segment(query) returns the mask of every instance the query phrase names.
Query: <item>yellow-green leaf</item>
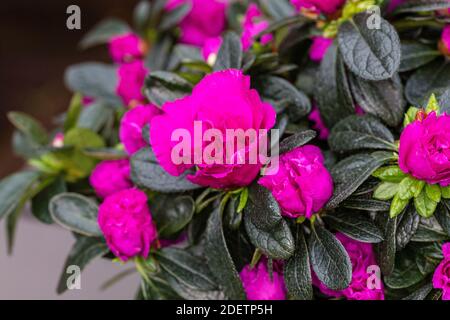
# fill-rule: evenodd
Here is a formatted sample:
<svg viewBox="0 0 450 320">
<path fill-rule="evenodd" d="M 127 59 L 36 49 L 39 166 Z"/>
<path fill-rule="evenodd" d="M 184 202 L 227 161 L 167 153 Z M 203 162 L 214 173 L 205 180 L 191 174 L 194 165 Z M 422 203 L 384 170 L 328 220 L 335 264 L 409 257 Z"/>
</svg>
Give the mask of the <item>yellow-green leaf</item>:
<svg viewBox="0 0 450 320">
<path fill-rule="evenodd" d="M 390 216 L 391 218 L 395 218 L 397 216 L 405 209 L 409 202 L 409 200 L 405 200 L 400 198 L 397 193 L 397 195 L 395 195 L 393 200 L 391 203 L 390 212 Z"/>
<path fill-rule="evenodd" d="M 427 184 L 425 188 L 426 194 L 430 199 L 436 202 L 440 202 L 441 198 L 441 190 L 439 186 L 440 185 L 431 185 Z"/>
<path fill-rule="evenodd" d="M 398 183 L 388 182 L 381 182 L 375 190 L 373 196 L 374 199 L 381 200 L 389 200 L 391 199 L 397 194 L 399 185 Z"/>
</svg>

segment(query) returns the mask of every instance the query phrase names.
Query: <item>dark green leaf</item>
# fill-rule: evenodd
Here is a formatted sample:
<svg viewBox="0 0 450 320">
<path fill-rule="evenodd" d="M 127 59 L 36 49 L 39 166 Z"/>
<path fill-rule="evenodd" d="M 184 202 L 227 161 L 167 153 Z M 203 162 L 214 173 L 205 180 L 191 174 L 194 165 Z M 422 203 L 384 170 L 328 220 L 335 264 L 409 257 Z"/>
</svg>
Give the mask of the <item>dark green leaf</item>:
<svg viewBox="0 0 450 320">
<path fill-rule="evenodd" d="M 192 300 L 215 300 L 224 298 L 223 294 L 220 290 L 208 268 L 205 260 L 181 249 L 167 248 L 157 252 L 157 257 L 161 267 L 166 275 L 165 277 L 171 285 L 171 286 L 182 298 Z"/>
<path fill-rule="evenodd" d="M 150 2 L 146 0 L 141 0 L 135 7 L 133 11 L 133 19 L 134 25 L 136 29 L 141 30 L 145 28 L 149 21 L 150 15 L 152 11 L 152 6 Z"/>
<path fill-rule="evenodd" d="M 342 203 L 342 207 L 346 207 L 345 208 L 358 210 L 374 212 L 384 212 L 389 211 L 390 205 L 390 203 L 386 201 L 373 200 L 364 198 L 355 198 L 353 197 L 346 200 Z"/>
<path fill-rule="evenodd" d="M 176 74 L 164 71 L 157 71 L 151 73 L 147 78 L 145 82 L 146 87 L 145 92 L 149 100 L 153 103 L 158 106 L 162 106 L 167 102 L 173 101 L 181 98 L 185 96 L 190 93 L 192 89 L 192 85 L 188 81 L 181 77 Z"/>
<path fill-rule="evenodd" d="M 309 249 L 311 265 L 319 280 L 328 288 L 334 290 L 342 290 L 348 287 L 352 278 L 352 265 L 349 257 L 345 249 L 339 240 L 332 234 L 321 226 L 319 225 L 315 225 L 312 230 L 311 236 L 309 242 Z"/>
<path fill-rule="evenodd" d="M 399 217 L 399 222 L 397 227 L 396 236 L 396 240 L 397 248 L 400 250 L 406 247 L 406 246 L 410 241 L 416 232 L 420 221 L 420 217 L 417 213 L 413 205 L 409 205 L 408 209 L 406 210 L 403 215 Z"/>
<path fill-rule="evenodd" d="M 235 300 L 241 300 L 245 298 L 244 290 L 237 270 L 229 252 L 224 234 L 223 225 L 223 209 L 219 207 L 212 212 L 207 225 L 206 232 L 205 253 L 208 263 L 209 268 L 228 298 Z"/>
<path fill-rule="evenodd" d="M 98 238 L 79 237 L 74 245 L 71 250 L 66 260 L 58 285 L 57 289 L 57 293 L 60 294 L 64 293 L 68 288 L 68 283 L 69 277 L 74 276 L 73 272 L 68 272 L 68 266 L 78 266 L 82 271 L 89 262 L 98 257 L 105 255 L 109 250 L 107 246 L 102 239 Z"/>
<path fill-rule="evenodd" d="M 66 185 L 64 180 L 62 177 L 58 176 L 54 181 L 36 195 L 32 200 L 32 214 L 40 221 L 44 223 L 49 224 L 54 223 L 50 213 L 49 208 L 49 203 L 53 197 L 59 194 L 66 192 Z"/>
<path fill-rule="evenodd" d="M 242 61 L 243 53 L 241 41 L 238 35 L 233 32 L 227 32 L 223 38 L 223 42 L 219 51 L 217 57 L 213 70 L 217 71 L 229 69 L 240 69 Z"/>
<path fill-rule="evenodd" d="M 375 221 L 379 228 L 383 231 L 384 235 L 384 241 L 375 245 L 374 250 L 375 248 L 376 258 L 382 272 L 385 276 L 389 276 L 392 272 L 394 268 L 395 263 L 396 249 L 396 234 L 397 218 L 390 218 L 387 213 L 378 213 L 376 217 Z"/>
<path fill-rule="evenodd" d="M 407 254 L 402 252 L 397 257 L 395 263 L 395 267 L 392 273 L 388 276 L 384 278 L 384 281 L 387 286 L 393 289 L 400 289 L 407 288 L 420 282 L 424 277 L 418 268 L 415 260 L 410 258 Z"/>
<path fill-rule="evenodd" d="M 295 9 L 294 8 L 290 3 L 289 1 L 285 0 L 279 0 L 275 1 L 271 0 L 261 0 L 262 4 L 264 7 L 272 17 L 276 20 L 282 20 L 286 18 L 292 17 L 295 13 Z"/>
<path fill-rule="evenodd" d="M 279 154 L 283 154 L 291 151 L 296 148 L 304 145 L 316 137 L 316 132 L 312 130 L 304 130 L 306 131 L 301 131 L 285 139 L 280 143 L 280 147 Z"/>
<path fill-rule="evenodd" d="M 400 79 L 396 73 L 391 79 L 380 81 L 367 81 L 361 78 L 354 76 L 350 77 L 350 81 L 357 104 L 366 112 L 376 116 L 383 120 L 387 124 L 394 127 L 401 123 L 405 110 L 405 103 L 403 97 L 403 87 Z"/>
<path fill-rule="evenodd" d="M 11 214 L 15 211 L 23 199 L 28 193 L 41 174 L 37 172 L 29 171 L 23 171 L 9 176 L 0 181 L 0 219 Z"/>
<path fill-rule="evenodd" d="M 433 288 L 432 284 L 431 283 L 427 283 L 427 284 L 421 287 L 406 297 L 401 300 L 425 300 L 425 299 L 431 291 Z"/>
<path fill-rule="evenodd" d="M 114 119 L 114 110 L 106 105 L 101 103 L 95 103 L 86 108 L 84 108 L 81 112 L 77 122 L 77 127 L 90 129 L 94 132 L 98 132 L 112 119 Z"/>
<path fill-rule="evenodd" d="M 383 241 L 383 234 L 379 228 L 375 224 L 367 215 L 359 213 L 351 212 L 335 212 L 335 213 L 324 216 L 324 221 L 328 224 L 334 229 L 346 235 L 351 238 L 361 242 L 370 243 L 378 243 Z"/>
<path fill-rule="evenodd" d="M 134 154 L 131 160 L 131 176 L 132 180 L 137 186 L 164 193 L 172 193 L 198 189 L 201 187 L 188 181 L 185 177 L 190 173 L 188 172 L 177 177 L 169 174 L 160 166 L 151 149 L 149 148 L 144 148 Z"/>
<path fill-rule="evenodd" d="M 312 283 L 311 271 L 309 259 L 308 249 L 302 229 L 299 226 L 297 233 L 296 248 L 294 254 L 286 263 L 284 269 L 284 277 L 289 296 L 292 298 L 302 300 L 311 300 L 313 296 Z"/>
<path fill-rule="evenodd" d="M 425 218 L 421 217 L 419 226 L 416 232 L 411 240 L 417 242 L 427 242 L 444 241 L 449 239 L 450 237 L 442 228 L 440 224 L 438 223 L 437 219 L 433 217 L 429 218 Z"/>
<path fill-rule="evenodd" d="M 98 99 L 114 105 L 120 105 L 122 104 L 121 100 L 117 97 L 115 92 L 118 80 L 117 78 L 116 67 L 100 63 L 90 62 L 89 62 L 71 66 L 67 69 L 64 77 L 66 86 L 74 92 L 79 92 L 86 96 Z"/>
<path fill-rule="evenodd" d="M 399 68 L 401 55 L 400 39 L 394 27 L 385 20 L 381 18 L 381 25 L 379 29 L 372 29 L 367 27 L 367 20 L 371 17 L 370 13 L 363 12 L 356 15 L 350 20 L 342 24 L 339 29 L 338 36 L 339 48 L 342 53 L 345 63 L 355 75 L 367 80 L 377 81 L 391 78 Z"/>
<path fill-rule="evenodd" d="M 439 96 L 439 104 L 441 113 L 447 112 L 445 113 L 450 114 L 450 85 L 449 87 L 442 91 L 442 92 Z"/>
<path fill-rule="evenodd" d="M 405 89 L 405 93 L 406 97 L 411 104 L 418 107 L 422 107 L 429 98 L 431 94 L 441 89 L 444 89 L 450 86 L 450 62 L 442 59 L 437 59 L 437 60 L 418 69 L 408 80 Z"/>
<path fill-rule="evenodd" d="M 85 34 L 80 43 L 80 47 L 84 49 L 97 45 L 104 44 L 108 43 L 111 38 L 115 36 L 127 33 L 131 31 L 130 27 L 122 20 L 111 18 L 113 19 L 107 19 L 94 26 L 92 30 Z"/>
<path fill-rule="evenodd" d="M 249 198 L 247 206 L 244 211 L 244 219 L 245 225 L 249 238 L 253 245 L 261 250 L 266 255 L 274 259 L 288 259 L 294 252 L 295 246 L 292 234 L 285 220 L 282 218 L 279 206 L 270 191 L 259 185 L 255 184 L 249 190 Z"/>
<path fill-rule="evenodd" d="M 413 70 L 418 68 L 428 63 L 437 58 L 440 54 L 438 50 L 429 46 L 422 44 L 418 42 L 402 42 L 401 47 L 402 54 L 401 63 L 399 68 L 399 72 L 404 72 Z"/>
<path fill-rule="evenodd" d="M 103 235 L 99 228 L 97 221 L 98 209 L 97 204 L 90 199 L 75 193 L 62 193 L 52 198 L 49 205 L 49 210 L 54 221 L 65 228 L 83 235 L 94 237 Z"/>
<path fill-rule="evenodd" d="M 265 100 L 273 102 L 275 109 L 279 112 L 286 108 L 292 121 L 296 122 L 311 112 L 311 104 L 307 96 L 296 88 L 296 87 L 286 80 L 282 78 L 273 76 L 261 76 L 257 78 L 256 77 L 254 85 Z"/>
<path fill-rule="evenodd" d="M 30 116 L 25 114 L 21 112 L 8 112 L 8 118 L 15 127 L 32 141 L 37 144 L 43 145 L 48 143 L 49 138 L 47 133 L 44 127 L 36 120 Z"/>
<path fill-rule="evenodd" d="M 435 214 L 435 216 L 437 220 L 445 232 L 450 236 L 450 200 L 442 200 L 442 201 L 439 205 L 437 210 Z"/>
<path fill-rule="evenodd" d="M 150 52 L 145 59 L 145 66 L 153 72 L 162 70 L 166 70 L 169 61 L 168 57 L 170 56 L 173 44 L 173 40 L 169 36 L 165 36 L 158 40 L 153 46 Z"/>
<path fill-rule="evenodd" d="M 369 178 L 372 173 L 386 162 L 392 158 L 392 154 L 387 152 L 380 152 L 382 151 L 369 154 L 362 154 L 351 156 L 343 160 L 334 166 L 331 171 L 334 180 L 335 186 L 334 194 L 332 198 L 325 207 L 331 209 L 336 208 L 339 204 L 350 196 L 354 192 Z"/>
<path fill-rule="evenodd" d="M 418 12 L 428 11 L 432 11 L 441 9 L 445 9 L 450 7 L 448 0 L 409 0 L 405 1 L 396 8 L 394 13 Z"/>
<path fill-rule="evenodd" d="M 171 195 L 158 195 L 157 201 L 151 202 L 151 208 L 152 216 L 157 226 L 158 234 L 160 237 L 165 238 L 172 236 L 183 229 L 193 218 L 195 206 L 193 199 L 189 196 L 180 196 L 175 198 Z"/>
<path fill-rule="evenodd" d="M 379 121 L 374 117 L 369 115 L 361 116 L 352 115 L 340 121 L 331 131 L 329 138 L 329 142 L 330 146 L 333 151 L 342 152 L 365 149 L 395 150 L 394 138 L 391 132 Z"/>
<path fill-rule="evenodd" d="M 172 10 L 166 12 L 163 17 L 159 26 L 159 31 L 163 32 L 168 30 L 174 27 L 179 24 L 180 21 L 190 12 L 191 8 L 191 4 L 189 3 L 185 3 L 178 6 Z"/>
<path fill-rule="evenodd" d="M 354 114 L 354 109 L 352 96 L 350 90 L 347 76 L 342 58 L 335 44 L 333 44 L 328 50 L 320 65 L 315 84 L 316 85 L 315 96 L 322 118 L 329 129 L 333 128 L 336 123 L 350 115 Z"/>
</svg>

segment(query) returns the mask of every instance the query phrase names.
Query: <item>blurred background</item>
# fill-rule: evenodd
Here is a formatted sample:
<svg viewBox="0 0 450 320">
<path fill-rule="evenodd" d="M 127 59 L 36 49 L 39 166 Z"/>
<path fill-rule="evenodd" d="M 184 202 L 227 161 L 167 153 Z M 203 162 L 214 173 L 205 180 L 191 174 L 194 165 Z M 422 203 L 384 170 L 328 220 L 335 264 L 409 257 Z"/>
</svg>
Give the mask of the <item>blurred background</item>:
<svg viewBox="0 0 450 320">
<path fill-rule="evenodd" d="M 0 179 L 24 165 L 19 158 L 13 155 L 10 144 L 12 132 L 12 127 L 5 116 L 7 112 L 13 110 L 29 113 L 51 129 L 53 118 L 68 107 L 71 94 L 65 87 L 63 81 L 64 70 L 69 65 L 84 61 L 109 61 L 106 46 L 82 51 L 77 46 L 83 34 L 102 19 L 108 17 L 117 17 L 130 21 L 133 8 L 138 0 L 85 0 L 81 1 L 51 0 L 1 0 L 0 5 L 0 152 L 2 156 L 0 163 Z M 30 215 L 19 221 L 15 250 L 12 256 L 7 256 L 3 232 L 0 232 L 0 299 L 51 299 L 55 298 L 76 299 L 109 299 L 132 298 L 139 284 L 137 277 L 134 275 L 105 292 L 98 290 L 102 283 L 124 268 L 106 261 L 98 261 L 89 266 L 82 275 L 82 290 L 69 292 L 61 297 L 56 296 L 55 288 L 66 257 L 73 243 L 73 239 L 70 233 L 55 226 L 46 226 L 34 221 Z M 73 4 L 80 6 L 82 30 L 70 30 L 66 29 L 67 7 Z"/>
</svg>

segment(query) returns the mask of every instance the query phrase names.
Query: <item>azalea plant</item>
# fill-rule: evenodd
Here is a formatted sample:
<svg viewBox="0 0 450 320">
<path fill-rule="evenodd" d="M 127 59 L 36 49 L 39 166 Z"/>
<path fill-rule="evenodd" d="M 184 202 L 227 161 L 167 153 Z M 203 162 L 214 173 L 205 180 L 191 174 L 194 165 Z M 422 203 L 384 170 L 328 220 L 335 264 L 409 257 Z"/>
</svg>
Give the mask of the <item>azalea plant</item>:
<svg viewBox="0 0 450 320">
<path fill-rule="evenodd" d="M 122 279 L 132 264 L 142 279 L 136 299 L 334 299 L 367 300 L 400 299 L 450 299 L 450 72 L 450 2 L 446 0 L 257 0 L 155 0 L 140 2 L 134 10 L 133 26 L 116 19 L 104 20 L 82 38 L 81 48 L 108 45 L 112 63 L 88 62 L 68 67 L 64 81 L 74 95 L 67 111 L 57 119 L 51 133 L 30 116 L 15 111 L 7 115 L 16 128 L 13 138 L 14 151 L 27 160 L 27 168 L 3 179 L 0 184 L 0 216 L 7 220 L 7 240 L 12 250 L 15 229 L 25 205 L 30 202 L 33 216 L 43 223 L 60 225 L 73 233 L 76 241 L 68 256 L 57 290 L 62 294 L 68 286 L 67 266 L 83 266 L 98 257 L 123 265 L 124 272 L 115 278 Z M 231 130 L 264 132 L 275 129 L 265 144 L 274 152 L 254 162 L 225 162 L 220 150 L 230 141 L 217 139 Z M 252 151 L 254 140 L 232 151 L 231 159 L 246 158 Z M 187 135 L 191 147 L 179 149 L 178 131 Z M 206 153 L 215 161 L 195 158 Z M 204 139 L 210 129 L 216 139 Z M 198 134 L 204 138 L 198 143 L 192 140 Z M 174 151 L 182 160 L 174 160 Z"/>
</svg>

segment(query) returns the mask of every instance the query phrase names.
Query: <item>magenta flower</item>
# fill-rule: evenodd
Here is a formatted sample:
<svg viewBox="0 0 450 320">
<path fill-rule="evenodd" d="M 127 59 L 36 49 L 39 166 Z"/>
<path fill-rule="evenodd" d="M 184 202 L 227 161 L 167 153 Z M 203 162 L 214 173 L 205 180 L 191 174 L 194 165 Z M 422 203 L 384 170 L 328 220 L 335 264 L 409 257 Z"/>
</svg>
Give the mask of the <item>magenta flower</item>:
<svg viewBox="0 0 450 320">
<path fill-rule="evenodd" d="M 305 10 L 316 13 L 332 14 L 336 12 L 345 4 L 346 0 L 291 0 L 291 2 L 299 12 Z"/>
<path fill-rule="evenodd" d="M 284 216 L 292 218 L 296 218 L 302 216 L 309 218 L 323 207 L 331 197 L 333 193 L 333 182 L 330 174 L 324 165 L 324 158 L 321 151 L 317 146 L 307 145 L 295 149 L 280 156 L 278 173 L 272 174 L 269 169 L 264 176 L 259 179 L 258 183 L 270 190 L 275 198 L 278 202 Z"/>
<path fill-rule="evenodd" d="M 449 24 L 444 27 L 441 37 L 440 46 L 440 47 L 443 54 L 450 57 L 450 24 Z"/>
<path fill-rule="evenodd" d="M 118 192 L 106 198 L 99 208 L 98 222 L 108 245 L 113 254 L 125 261 L 136 256 L 141 256 L 145 258 L 148 256 L 151 245 L 157 237 L 157 232 L 148 207 L 146 194 L 138 189 L 127 189 Z"/>
<path fill-rule="evenodd" d="M 417 179 L 425 181 L 430 184 L 439 184 L 444 187 L 449 186 L 450 182 L 450 115 L 444 114 L 438 117 L 434 111 L 426 116 L 424 120 L 417 120 L 408 125 L 403 131 L 400 138 L 399 157 L 399 165 L 402 171 L 411 175 Z"/>
<path fill-rule="evenodd" d="M 133 187 L 130 177 L 130 165 L 128 159 L 118 160 L 104 161 L 98 164 L 95 168 L 91 174 L 90 179 L 90 183 L 99 197 L 104 198 L 113 194 L 119 191 Z"/>
<path fill-rule="evenodd" d="M 317 106 L 314 106 L 312 112 L 309 114 L 308 119 L 314 123 L 313 128 L 314 130 L 318 132 L 319 136 L 319 139 L 323 140 L 327 140 L 329 136 L 329 130 L 324 123 L 321 117 L 320 112 Z"/>
<path fill-rule="evenodd" d="M 123 64 L 119 66 L 118 72 L 118 76 L 119 80 L 116 90 L 117 95 L 121 97 L 123 101 L 127 106 L 131 105 L 135 105 L 141 103 L 145 99 L 142 92 L 143 87 L 145 79 L 149 71 L 145 67 L 143 61 L 138 60 L 127 64 Z"/>
<path fill-rule="evenodd" d="M 202 47 L 207 39 L 220 36 L 226 27 L 226 10 L 228 5 L 228 1 L 224 0 L 169 0 L 166 5 L 166 10 L 170 11 L 184 3 L 190 3 L 192 7 L 190 11 L 187 15 L 181 22 L 179 26 L 181 30 L 180 42 L 197 46 Z"/>
<path fill-rule="evenodd" d="M 442 300 L 450 300 L 450 243 L 445 243 L 447 244 L 443 244 L 442 249 L 444 258 L 442 262 L 439 264 L 434 273 L 432 281 L 434 289 L 442 289 L 443 291 Z"/>
<path fill-rule="evenodd" d="M 151 104 L 146 105 L 141 105 L 134 108 L 126 112 L 121 121 L 119 133 L 120 141 L 123 143 L 128 154 L 131 155 L 138 151 L 149 144 L 149 141 L 145 141 L 143 137 L 142 132 L 143 128 L 147 125 L 149 125 L 153 117 L 161 113 L 159 109 L 155 106 Z"/>
<path fill-rule="evenodd" d="M 178 176 L 195 165 L 197 169 L 194 175 L 189 175 L 188 179 L 193 183 L 219 189 L 245 186 L 251 183 L 258 173 L 261 167 L 261 163 L 250 164 L 249 160 L 240 163 L 234 159 L 245 156 L 249 149 L 246 143 L 243 149 L 235 148 L 232 153 L 223 152 L 223 156 L 209 164 L 202 155 L 208 146 L 213 146 L 212 142 L 207 143 L 202 141 L 198 144 L 194 140 L 194 122 L 202 124 L 200 134 L 209 129 L 215 129 L 225 140 L 227 136 L 227 130 L 250 129 L 258 130 L 262 129 L 269 130 L 274 126 L 276 115 L 272 105 L 262 102 L 257 91 L 250 88 L 250 77 L 243 75 L 241 70 L 230 69 L 209 74 L 197 84 L 190 96 L 165 104 L 162 109 L 164 113 L 153 118 L 150 127 L 152 148 L 161 166 L 171 175 Z M 178 164 L 173 160 L 172 152 L 179 142 L 172 139 L 172 134 L 180 128 L 190 134 L 189 146 L 193 147 L 192 152 L 179 154 L 188 160 Z M 217 142 L 221 150 L 226 150 L 226 140 Z M 200 154 L 200 162 L 194 159 L 195 154 Z M 233 161 L 225 161 L 225 157 L 233 159 Z M 194 150 L 193 146 L 197 146 Z"/>
<path fill-rule="evenodd" d="M 378 279 L 379 288 L 371 289 L 368 285 L 368 278 L 373 275 L 368 273 L 368 267 L 377 265 L 371 244 L 363 243 L 352 239 L 340 233 L 336 233 L 336 237 L 342 244 L 349 255 L 352 265 L 352 280 L 348 288 L 340 291 L 335 291 L 328 288 L 318 279 L 314 272 L 312 272 L 313 284 L 320 289 L 323 294 L 334 297 L 344 297 L 350 300 L 384 300 L 384 289 L 381 279 Z"/>
<path fill-rule="evenodd" d="M 126 63 L 143 58 L 145 50 L 145 44 L 136 34 L 132 33 L 128 33 L 126 34 L 120 35 L 113 37 L 109 40 L 109 52 L 114 62 L 119 63 Z"/>
<path fill-rule="evenodd" d="M 242 45 L 244 51 L 247 51 L 252 45 L 256 36 L 263 31 L 268 28 L 269 24 L 267 20 L 262 19 L 263 15 L 257 4 L 251 3 L 248 8 L 245 14 L 243 24 L 242 26 L 243 30 L 241 38 Z M 265 45 L 273 40 L 273 34 L 266 34 L 261 37 L 261 44 Z"/>
<path fill-rule="evenodd" d="M 215 57 L 219 51 L 222 44 L 222 37 L 214 37 L 206 40 L 202 48 L 202 55 L 205 61 L 209 62 L 211 59 L 212 54 Z"/>
<path fill-rule="evenodd" d="M 312 61 L 317 62 L 321 62 L 325 55 L 328 49 L 332 44 L 333 43 L 333 39 L 332 38 L 328 38 L 321 36 L 316 36 L 312 38 L 312 45 L 309 52 L 309 56 Z"/>
<path fill-rule="evenodd" d="M 281 269 L 275 261 L 274 264 L 273 273 L 271 278 L 267 268 L 267 259 L 263 259 L 253 268 L 249 265 L 245 266 L 240 273 L 241 280 L 248 300 L 286 300 L 286 291 L 282 268 Z"/>
</svg>

